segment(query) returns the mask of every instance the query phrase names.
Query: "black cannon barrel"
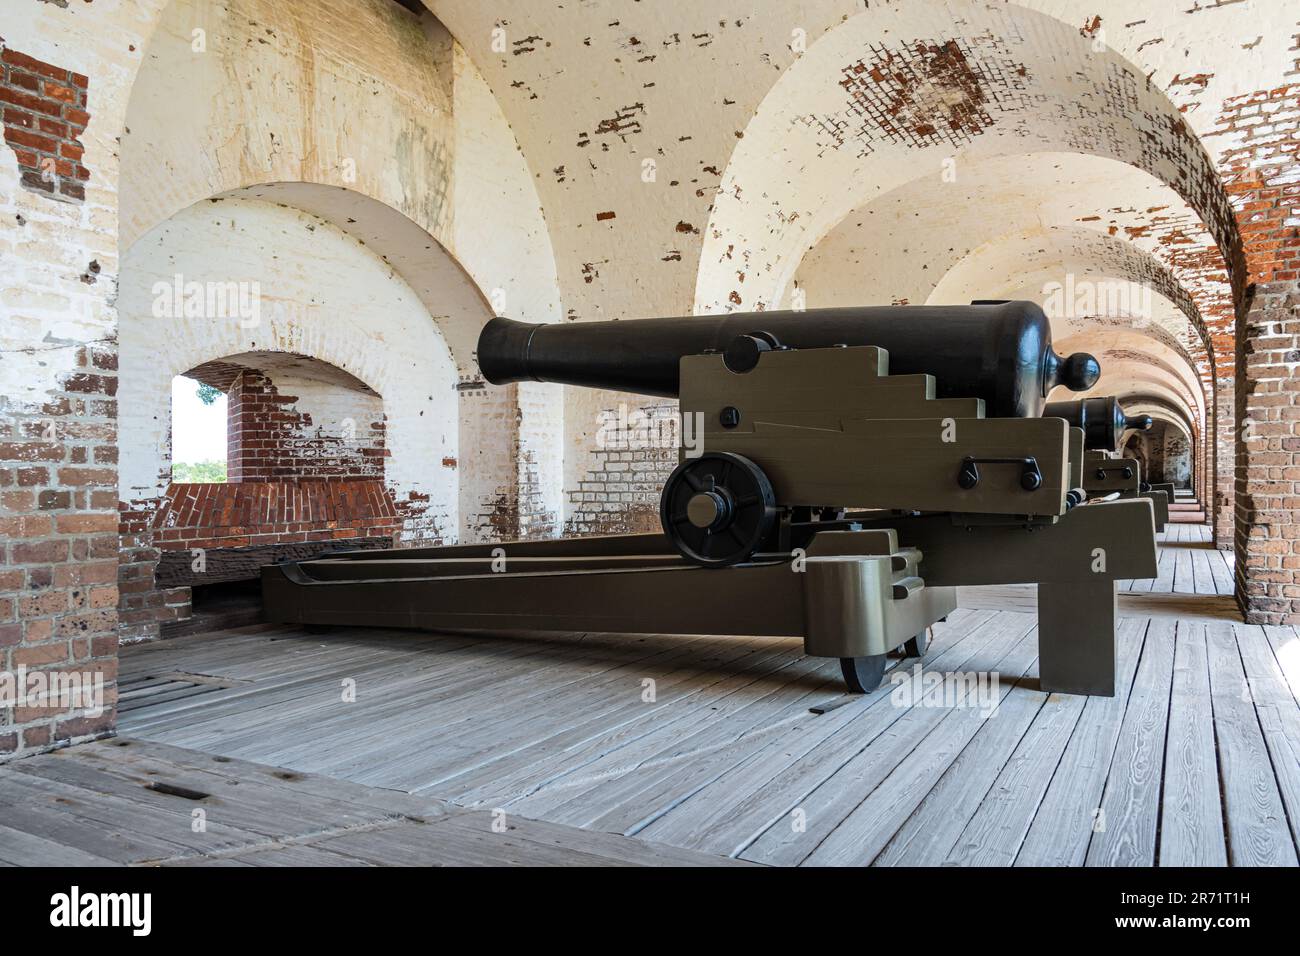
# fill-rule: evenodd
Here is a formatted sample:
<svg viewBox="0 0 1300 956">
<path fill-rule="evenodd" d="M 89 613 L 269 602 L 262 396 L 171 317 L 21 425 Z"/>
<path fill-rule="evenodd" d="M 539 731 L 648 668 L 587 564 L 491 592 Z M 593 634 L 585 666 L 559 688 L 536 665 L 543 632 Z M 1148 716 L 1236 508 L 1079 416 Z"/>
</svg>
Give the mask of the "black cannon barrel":
<svg viewBox="0 0 1300 956">
<path fill-rule="evenodd" d="M 1085 449 L 1112 451 L 1116 449 L 1124 431 L 1128 429 L 1146 430 L 1151 428 L 1153 421 L 1150 415 L 1128 416 L 1115 397 L 1108 396 L 1047 403 L 1043 411 L 1043 417 L 1064 418 L 1071 426 L 1083 429 L 1085 436 Z"/>
<path fill-rule="evenodd" d="M 787 347 L 875 346 L 888 350 L 890 374 L 928 373 L 935 376 L 938 397 L 983 398 L 989 417 L 1039 417 L 1048 393 L 1058 384 L 1077 391 L 1092 387 L 1100 372 L 1096 359 L 1084 352 L 1062 358 L 1051 349 L 1050 324 L 1040 308 L 1031 302 L 1003 302 L 957 306 L 888 306 L 738 313 L 723 315 L 533 325 L 498 317 L 489 321 L 480 334 L 477 353 L 480 370 L 491 384 L 542 381 L 662 396 L 679 394 L 679 360 L 685 355 L 724 350 L 739 336 L 762 331 Z"/>
</svg>

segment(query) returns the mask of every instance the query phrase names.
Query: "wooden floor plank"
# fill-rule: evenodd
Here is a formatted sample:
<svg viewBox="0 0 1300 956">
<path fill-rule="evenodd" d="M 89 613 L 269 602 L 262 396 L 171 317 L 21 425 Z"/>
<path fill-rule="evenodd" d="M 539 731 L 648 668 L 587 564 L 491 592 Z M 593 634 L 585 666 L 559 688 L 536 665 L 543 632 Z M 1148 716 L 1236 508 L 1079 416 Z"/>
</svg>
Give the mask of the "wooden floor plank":
<svg viewBox="0 0 1300 956">
<path fill-rule="evenodd" d="M 121 740 L 86 745 L 13 763 L 0 768 L 0 861 L 8 865 L 51 865 L 102 866 L 127 864 L 248 866 L 446 864 L 501 865 L 718 865 L 733 862 L 679 848 L 512 816 L 498 834 L 493 813 L 458 810 L 421 798 L 393 794 L 323 777 L 312 777 L 143 742 Z M 182 783 L 191 788 L 189 799 L 154 787 Z M 202 806 L 206 828 L 192 829 L 192 808 Z"/>
<path fill-rule="evenodd" d="M 114 865 L 113 861 L 75 847 L 34 835 L 0 823 L 0 859 L 11 866 L 56 866 L 101 867 Z"/>
<path fill-rule="evenodd" d="M 1082 713 L 1086 700 L 1076 696 L 1051 695 L 1003 768 L 983 801 L 959 833 L 942 862 L 946 865 L 1012 865 L 1020 851 L 1035 814 L 1050 783 L 1053 770 Z"/>
<path fill-rule="evenodd" d="M 1249 692 L 1269 755 L 1294 842 L 1300 845 L 1300 710 L 1263 628 L 1239 624 L 1233 628 L 1248 682 Z"/>
<path fill-rule="evenodd" d="M 1161 866 L 1224 866 L 1227 862 L 1222 809 L 1218 787 L 1206 785 L 1218 777 L 1204 625 L 1183 623 L 1178 627 L 1164 768 L 1165 775 L 1161 805 L 1159 862 Z"/>
<path fill-rule="evenodd" d="M 259 847 L 227 857 L 199 857 L 165 862 L 159 865 L 171 867 L 212 866 L 237 867 L 371 867 L 377 864 L 309 844 L 293 844 Z"/>
<path fill-rule="evenodd" d="M 1193 565 L 1193 551 L 1185 547 L 1178 547 L 1175 552 L 1176 556 L 1173 585 L 1172 589 L 1174 593 L 1187 594 L 1197 594 Z"/>
<path fill-rule="evenodd" d="M 948 713 L 943 707 L 910 707 L 901 719 L 854 757 L 800 803 L 801 816 L 795 819 L 801 826 L 788 825 L 784 820 L 774 824 L 740 854 L 740 858 L 773 865 L 794 865 L 806 859 L 817 847 L 889 774 Z M 1036 653 L 1035 641 L 1028 640 L 1034 621 L 1026 616 L 1001 615 L 991 623 L 997 633 L 967 665 L 967 670 L 990 671 L 999 669 L 1005 659 L 1016 653 Z M 1031 656 L 1021 665 L 1022 669 L 1032 660 Z"/>
<path fill-rule="evenodd" d="M 1220 595 L 1232 595 L 1234 591 L 1233 569 L 1227 558 L 1230 553 L 1208 546 L 1207 553 L 1216 593 Z"/>
<path fill-rule="evenodd" d="M 769 828 L 781 824 L 795 808 L 908 712 L 891 701 L 893 685 L 888 682 L 834 722 L 822 745 L 800 750 L 797 741 L 782 740 L 772 746 L 794 750 L 793 759 L 777 762 L 776 774 L 752 787 L 735 787 L 733 782 L 755 767 L 743 767 L 726 774 L 644 830 L 647 837 L 729 856 L 739 854 Z M 1000 633 L 993 614 L 975 611 L 941 627 L 935 654 L 927 657 L 923 667 L 940 673 L 963 668 Z M 961 628 L 964 633 L 949 646 L 944 628 Z"/>
<path fill-rule="evenodd" d="M 1110 698 L 1093 697 L 1089 698 L 1056 766 L 1047 789 L 1033 816 L 1014 862 L 1016 866 L 1081 866 L 1085 861 L 1094 826 L 1099 823 L 1097 815 L 1150 622 L 1131 619 L 1121 622 L 1118 631 L 1120 654 L 1115 696 Z"/>
<path fill-rule="evenodd" d="M 1170 621 L 1152 621 L 1146 636 L 1141 659 L 1110 768 L 1086 858 L 1087 866 L 1151 866 L 1155 863 L 1162 773 L 1177 627 Z"/>
<path fill-rule="evenodd" d="M 899 763 L 885 780 L 856 807 L 805 860 L 806 865 L 863 866 L 872 864 L 938 781 L 982 729 L 1002 718 L 998 712 L 988 713 L 978 695 L 968 692 L 956 702 L 956 708 Z M 1001 668 L 997 686 L 985 692 L 996 696 L 999 709 L 1023 673 L 1038 678 L 1034 667 L 1038 651 L 1031 636 L 1021 647 L 1023 654 L 1019 659 L 1007 658 Z M 1033 692 L 1026 692 L 1025 698 L 1033 702 Z"/>
<path fill-rule="evenodd" d="M 0 850 L 0 867 L 48 850 L 101 863 L 243 866 L 450 864 L 551 865 L 689 865 L 737 859 L 770 864 L 1007 865 L 1295 863 L 1300 805 L 1300 643 L 1293 628 L 1235 626 L 1231 554 L 1211 548 L 1205 524 L 1179 523 L 1160 535 L 1158 578 L 1121 584 L 1117 697 L 1046 696 L 1034 684 L 1034 587 L 961 588 L 959 609 L 936 630 L 922 673 L 1002 672 L 995 717 L 966 706 L 918 707 L 898 690 L 917 662 L 903 662 L 872 695 L 845 696 L 835 662 L 805 657 L 798 639 L 442 634 L 343 627 L 325 635 L 273 626 L 178 639 L 122 653 L 122 725 L 149 737 L 106 741 L 0 767 L 0 821 L 25 836 L 23 852 Z M 205 834 L 189 829 L 196 803 L 209 814 Z M 356 702 L 341 700 L 342 679 L 356 680 Z M 643 679 L 655 681 L 655 699 L 642 699 Z"/>
<path fill-rule="evenodd" d="M 1276 665 L 1283 679 L 1291 691 L 1293 698 L 1300 704 L 1300 634 L 1293 626 L 1266 626 L 1264 630 L 1274 655 Z"/>
<path fill-rule="evenodd" d="M 719 701 L 736 694 L 752 693 L 758 682 L 774 674 L 790 657 L 788 650 L 770 649 L 748 653 L 731 668 L 715 671 L 688 666 L 659 679 L 655 701 L 619 699 L 610 709 L 590 711 L 573 723 L 548 724 L 549 733 L 539 734 L 532 744 L 509 753 L 494 754 L 453 770 L 420 790 L 445 795 L 469 807 L 487 802 L 495 806 L 521 798 L 576 770 L 603 759 L 625 747 L 631 746 L 668 724 L 684 729 Z"/>
<path fill-rule="evenodd" d="M 1276 778 L 1249 689 L 1233 626 L 1214 622 L 1206 625 L 1212 700 L 1231 864 L 1237 866 L 1297 866 L 1296 846 L 1289 830 Z"/>
<path fill-rule="evenodd" d="M 1209 556 L 1207 550 L 1203 548 L 1194 548 L 1189 550 L 1193 568 L 1193 580 L 1194 584 L 1192 594 L 1210 594 L 1217 593 L 1217 588 L 1211 568 Z"/>
<path fill-rule="evenodd" d="M 639 824 L 653 811 L 646 803 L 666 798 L 661 787 L 670 782 L 688 765 L 687 773 L 711 774 L 727 769 L 717 762 L 741 758 L 733 745 L 757 729 L 792 721 L 807 708 L 806 698 L 812 693 L 823 699 L 838 676 L 838 662 L 806 657 L 782 669 L 780 674 L 789 678 L 786 683 L 772 687 L 756 699 L 738 701 L 739 706 L 713 711 L 701 725 L 686 736 L 666 728 L 578 773 L 561 779 L 510 805 L 524 814 L 579 826 L 592 826 L 622 832 Z M 742 752 L 754 743 L 748 739 L 741 748 Z"/>
<path fill-rule="evenodd" d="M 938 865 L 946 858 L 968 822 L 977 810 L 1048 697 L 1040 691 L 1026 691 L 1012 694 L 999 707 L 996 720 L 987 722 L 947 769 L 877 857 L 873 866 L 915 866 Z"/>
<path fill-rule="evenodd" d="M 621 723 L 613 716 L 620 713 L 649 725 L 679 718 L 705 701 L 751 691 L 767 683 L 782 684 L 787 668 L 802 656 L 797 643 L 763 638 L 755 643 L 733 640 L 718 645 L 712 653 L 685 653 L 612 670 L 605 678 L 584 681 L 567 693 L 545 694 L 532 706 L 512 712 L 507 708 L 481 721 L 454 746 L 375 769 L 369 778 L 377 783 L 422 792 L 464 794 L 465 785 L 454 782 L 520 755 L 539 755 L 555 736 L 583 743 L 598 735 L 595 725 L 605 728 Z M 645 700 L 646 680 L 654 680 L 654 701 Z M 497 801 L 520 795 L 496 790 Z M 679 708 L 675 704 L 687 698 L 691 703 Z"/>
<path fill-rule="evenodd" d="M 1172 593 L 1175 577 L 1175 569 L 1177 554 L 1180 549 L 1176 547 L 1163 547 L 1158 550 L 1157 571 L 1157 577 L 1150 579 L 1144 579 L 1146 587 L 1139 583 L 1138 590 L 1157 593 Z"/>
</svg>

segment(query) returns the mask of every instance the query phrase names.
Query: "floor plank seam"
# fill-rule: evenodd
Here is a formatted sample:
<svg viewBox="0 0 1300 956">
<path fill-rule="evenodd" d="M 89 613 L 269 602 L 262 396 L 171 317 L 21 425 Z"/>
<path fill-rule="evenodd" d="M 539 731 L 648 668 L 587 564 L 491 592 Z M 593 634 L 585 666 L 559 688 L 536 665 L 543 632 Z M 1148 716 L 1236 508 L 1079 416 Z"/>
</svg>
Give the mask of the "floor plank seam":
<svg viewBox="0 0 1300 956">
<path fill-rule="evenodd" d="M 1300 850 L 1300 775 L 1292 764 L 1292 730 L 1300 726 L 1300 681 L 1295 628 L 1251 628 L 1228 610 L 1232 564 L 1205 542 L 1203 528 L 1179 525 L 1163 541 L 1157 590 L 1121 592 L 1116 698 L 1056 698 L 1032 682 L 1035 664 L 1033 588 L 963 589 L 961 609 L 921 665 L 942 675 L 1001 670 L 1006 722 L 982 722 L 962 704 L 893 698 L 888 674 L 879 690 L 814 718 L 807 708 L 836 694 L 824 678 L 835 665 L 805 657 L 795 645 L 711 640 L 677 647 L 664 638 L 626 646 L 586 632 L 538 644 L 415 634 L 412 641 L 359 628 L 327 641 L 296 631 L 208 637 L 124 657 L 122 688 L 129 707 L 120 731 L 193 752 L 159 751 L 161 780 L 190 788 L 212 758 L 238 758 L 361 789 L 339 796 L 319 782 L 247 794 L 245 832 L 212 839 L 174 836 L 171 819 L 159 830 L 126 804 L 79 814 L 42 803 L 27 818 L 34 838 L 21 846 L 29 858 L 42 837 L 131 865 L 230 865 L 520 863 L 668 862 L 675 851 L 759 865 L 1025 865 L 1285 862 L 1294 866 Z M 438 832 L 402 826 L 401 815 L 420 811 L 395 797 L 429 802 L 458 822 Z M 128 820 L 138 833 L 127 849 L 115 849 L 81 820 Z M 340 710 L 328 684 L 346 673 L 369 688 L 361 706 Z M 659 679 L 659 704 L 627 695 L 624 681 L 645 671 Z M 168 688 L 167 675 L 241 683 L 200 694 Z M 515 822 L 504 845 L 487 836 L 489 809 L 501 807 Z M 800 807 L 808 813 L 806 836 L 783 826 Z M 112 775 L 119 759 L 115 751 L 88 762 Z M 508 681 L 509 693 L 495 698 L 487 676 Z M 276 786 L 247 766 L 235 776 Z M 344 814 L 326 809 L 324 800 L 351 804 Z M 1242 679 L 1251 692 L 1250 707 L 1237 697 Z M 96 777 L 82 776 L 92 802 Z"/>
<path fill-rule="evenodd" d="M 625 727 L 633 726 L 636 722 L 650 718 L 687 698 L 683 697 L 676 700 L 669 700 L 645 712 L 632 715 L 619 723 L 596 730 L 592 735 L 571 745 L 569 749 L 575 749 Z M 453 774 L 443 776 L 434 781 L 421 784 L 410 792 L 423 792 L 450 782 L 458 776 L 478 770 L 505 756 L 512 756 L 535 746 L 537 742 L 530 742 L 522 745 L 508 754 L 494 754 L 492 758 L 477 765 L 459 769 Z M 583 766 L 600 760 L 662 729 L 653 725 L 647 725 L 645 731 L 593 756 L 584 762 Z M 786 666 L 803 658 L 796 658 L 769 674 L 754 674 L 751 680 L 723 694 L 718 700 L 723 700 L 777 673 Z M 568 769 L 534 786 L 531 790 L 515 796 L 512 800 L 524 799 L 581 767 Z M 720 678 L 715 682 L 688 695 L 708 690 L 726 678 Z M 671 719 L 670 723 L 684 718 L 687 714 L 680 714 Z M 758 654 L 762 651 L 756 649 L 753 653 Z"/>
<path fill-rule="evenodd" d="M 1225 849 L 1225 856 L 1229 866 L 1233 864 L 1233 845 L 1228 806 L 1228 791 L 1218 722 L 1213 693 L 1210 692 L 1209 703 L 1213 734 L 1216 768 L 1216 782 L 1219 792 L 1219 802 Z M 1207 632 L 1205 636 L 1207 647 L 1206 660 L 1207 678 L 1212 691 L 1213 683 L 1213 667 L 1209 650 L 1209 636 Z"/>
<path fill-rule="evenodd" d="M 744 853 L 791 812 L 805 802 L 843 770 L 852 763 L 899 720 L 906 716 L 900 713 L 833 768 L 801 793 L 797 798 L 758 829 L 731 853 L 732 858 L 741 858 Z M 996 612 L 981 615 L 980 619 L 972 624 L 965 635 L 948 650 L 954 650 L 961 641 L 968 639 L 996 619 Z M 991 642 L 992 638 L 977 646 L 967 657 L 955 662 L 959 665 L 967 662 Z M 848 723 L 831 737 L 847 733 L 853 725 Z M 879 703 L 888 699 L 888 695 L 884 695 L 874 703 Z M 1026 627 L 1025 633 L 1032 629 L 1032 624 Z"/>
<path fill-rule="evenodd" d="M 586 766 L 612 755 L 663 729 L 651 726 L 646 728 L 646 732 L 628 740 L 620 742 L 618 746 L 586 760 L 582 766 L 571 768 L 524 793 L 514 797 L 506 804 L 515 803 L 549 788 L 568 789 L 618 777 L 644 769 L 652 769 L 660 765 L 667 765 L 688 755 L 680 754 L 656 760 L 647 758 L 630 765 L 612 767 L 605 771 L 570 780 L 565 779 Z M 771 675 L 761 675 L 746 684 L 727 692 L 718 701 L 730 698 L 756 683 L 773 676 L 788 667 L 806 659 L 802 656 L 785 664 Z M 735 740 L 700 749 L 694 753 L 701 754 L 715 751 L 720 748 L 734 745 Z M 760 697 L 738 708 L 733 715 L 764 699 Z M 691 715 L 684 714 L 673 718 L 672 723 Z M 799 715 L 794 715 L 789 720 L 798 719 Z"/>
</svg>

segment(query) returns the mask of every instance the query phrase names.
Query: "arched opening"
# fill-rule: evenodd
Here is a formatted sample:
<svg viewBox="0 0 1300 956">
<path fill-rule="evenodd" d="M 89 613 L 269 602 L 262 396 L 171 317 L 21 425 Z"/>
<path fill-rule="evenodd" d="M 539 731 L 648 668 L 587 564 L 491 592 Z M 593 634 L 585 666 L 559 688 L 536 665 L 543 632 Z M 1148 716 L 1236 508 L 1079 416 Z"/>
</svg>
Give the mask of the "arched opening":
<svg viewBox="0 0 1300 956">
<path fill-rule="evenodd" d="M 122 258 L 124 362 L 134 383 L 155 374 L 130 340 L 142 327 L 139 276 L 151 271 L 157 281 L 260 282 L 260 336 L 250 320 L 206 324 L 198 334 L 158 332 L 168 368 L 176 374 L 242 352 L 282 352 L 327 361 L 382 395 L 387 438 L 384 483 L 402 517 L 399 545 L 547 534 L 559 519 L 562 447 L 552 434 L 562 417 L 559 388 L 530 385 L 486 389 L 472 357 L 478 330 L 496 310 L 536 322 L 559 318 L 554 259 L 529 170 L 494 97 L 459 45 L 433 17 L 392 16 L 371 7 L 356 10 L 357 26 L 383 55 L 359 59 L 359 48 L 294 7 L 257 1 L 171 0 L 160 11 L 130 97 L 123 131 L 119 246 Z M 165 443 L 166 413 L 147 400 L 122 423 L 121 505 L 127 577 L 147 578 L 150 547 L 137 514 L 155 508 L 166 486 L 157 452 Z M 179 232 L 196 232 L 204 211 L 225 222 L 245 251 L 242 259 L 226 253 L 230 235 L 214 225 L 205 233 L 216 262 L 190 257 L 183 272 L 162 256 Z M 148 627 L 130 608 L 122 636 L 148 636 Z M 257 236 L 244 235 L 249 217 L 265 226 Z M 193 49 L 195 27 L 203 31 L 204 56 Z M 138 393 L 156 395 L 156 382 L 145 382 Z M 277 103 L 273 118 L 261 104 Z"/>
<path fill-rule="evenodd" d="M 200 382 L 226 399 L 226 444 L 227 480 L 231 483 L 315 480 L 382 480 L 384 476 L 385 420 L 383 398 L 363 382 L 340 368 L 307 356 L 281 352 L 256 352 L 224 357 L 191 369 L 182 377 Z M 173 466 L 172 483 L 180 481 Z M 173 446 L 180 439 L 173 428 Z"/>
<path fill-rule="evenodd" d="M 172 381 L 184 384 L 173 392 L 172 449 L 189 440 L 175 423 L 193 427 L 176 404 L 177 392 L 188 397 L 197 382 L 213 398 L 210 408 L 222 405 L 224 479 L 181 471 L 173 460 L 171 477 L 152 521 L 152 545 L 160 552 L 153 583 L 160 591 L 181 599 L 188 591 L 191 614 L 186 620 L 182 603 L 173 604 L 185 625 L 170 630 L 188 630 L 255 620 L 260 606 L 259 568 L 278 559 L 330 550 L 392 547 L 403 529 L 397 502 L 383 477 L 387 451 L 383 396 L 346 371 L 321 360 L 287 352 L 260 351 L 226 356 L 197 365 Z"/>
<path fill-rule="evenodd" d="M 461 534 L 461 503 L 466 483 L 459 467 L 460 434 L 490 409 L 467 403 L 451 345 L 442 329 L 464 329 L 462 344 L 491 314 L 472 284 L 428 237 L 418 252 L 443 258 L 443 315 L 432 316 L 423 297 L 380 254 L 330 220 L 285 203 L 233 195 L 190 206 L 142 236 L 124 257 L 120 298 L 120 366 L 123 372 L 120 471 L 124 545 L 132 559 L 124 564 L 123 624 L 146 629 L 186 618 L 187 590 L 226 576 L 223 565 L 236 565 L 245 577 L 289 546 L 333 547 L 337 539 L 368 547 L 458 540 Z M 228 403 L 227 484 L 219 497 L 227 510 L 253 509 L 242 520 L 211 526 L 209 517 L 189 511 L 213 489 L 173 479 L 171 381 L 178 374 L 223 392 Z M 200 561 L 204 571 L 177 570 L 180 559 L 156 553 L 187 547 L 233 553 Z M 470 468 L 471 480 L 494 477 Z M 471 500 L 485 493 L 472 485 Z"/>
</svg>

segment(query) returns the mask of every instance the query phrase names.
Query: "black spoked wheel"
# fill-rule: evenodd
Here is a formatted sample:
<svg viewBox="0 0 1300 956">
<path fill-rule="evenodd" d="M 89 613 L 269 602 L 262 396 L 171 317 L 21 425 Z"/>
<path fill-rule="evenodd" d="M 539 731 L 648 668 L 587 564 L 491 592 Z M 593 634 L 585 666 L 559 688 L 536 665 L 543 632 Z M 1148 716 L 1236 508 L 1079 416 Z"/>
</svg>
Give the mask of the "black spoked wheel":
<svg viewBox="0 0 1300 956">
<path fill-rule="evenodd" d="M 857 693 L 869 693 L 879 686 L 884 674 L 888 655 L 875 655 L 840 659 L 843 677 L 850 692 Z"/>
<path fill-rule="evenodd" d="M 905 657 L 912 658 L 919 658 L 924 657 L 929 645 L 929 631 L 927 627 L 904 643 L 903 648 Z"/>
<path fill-rule="evenodd" d="M 772 530 L 777 518 L 774 492 L 764 472 L 749 459 L 733 453 L 715 452 L 684 461 L 669 475 L 661 497 L 660 513 L 663 529 L 680 553 L 693 562 L 710 567 L 723 567 L 745 561 L 757 550 Z"/>
</svg>

